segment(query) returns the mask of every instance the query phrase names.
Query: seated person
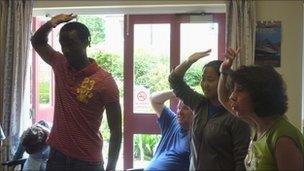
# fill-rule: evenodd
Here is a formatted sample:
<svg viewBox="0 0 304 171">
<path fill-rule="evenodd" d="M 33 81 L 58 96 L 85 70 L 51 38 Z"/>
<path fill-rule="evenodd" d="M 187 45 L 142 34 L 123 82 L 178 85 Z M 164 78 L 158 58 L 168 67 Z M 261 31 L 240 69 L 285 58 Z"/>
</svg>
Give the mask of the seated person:
<svg viewBox="0 0 304 171">
<path fill-rule="evenodd" d="M 49 151 L 50 149 L 46 142 L 50 132 L 50 126 L 44 121 L 39 121 L 39 122 L 33 125 L 29 128 L 23 132 L 18 148 L 13 158 L 13 161 L 17 159 L 22 158 L 24 151 L 28 153 L 30 155 L 29 156 L 24 165 L 23 169 L 24 171 L 31 170 L 45 170 L 47 161 L 49 156 Z"/>
<path fill-rule="evenodd" d="M 148 166 L 144 170 L 189 170 L 190 158 L 189 160 L 190 150 L 190 134 L 189 132 L 192 121 L 192 112 L 189 107 L 188 107 L 181 102 L 183 101 L 179 101 L 178 106 L 177 112 L 176 114 L 163 104 L 168 100 L 175 97 L 174 93 L 171 91 L 167 91 L 165 92 L 159 92 L 151 95 L 151 103 L 154 110 L 155 110 L 158 117 L 158 122 L 161 129 L 161 134 L 162 136 L 153 158 Z"/>
</svg>

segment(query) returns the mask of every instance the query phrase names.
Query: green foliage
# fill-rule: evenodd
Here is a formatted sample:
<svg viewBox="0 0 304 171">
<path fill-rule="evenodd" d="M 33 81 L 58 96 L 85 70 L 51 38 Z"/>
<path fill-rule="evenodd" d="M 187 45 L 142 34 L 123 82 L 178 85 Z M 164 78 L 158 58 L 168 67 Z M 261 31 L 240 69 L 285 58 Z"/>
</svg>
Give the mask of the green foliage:
<svg viewBox="0 0 304 171">
<path fill-rule="evenodd" d="M 101 130 L 102 136 L 104 141 L 108 141 L 109 143 L 110 136 L 110 132 L 107 120 L 106 114 L 104 112 L 103 116 L 102 123 L 100 127 L 100 132 Z"/>
<path fill-rule="evenodd" d="M 185 77 L 185 83 L 186 81 L 188 85 L 192 87 L 196 86 L 200 84 L 201 78 L 202 73 L 201 68 L 196 67 L 192 67 L 186 72 Z"/>
<path fill-rule="evenodd" d="M 103 140 L 109 142 L 110 138 L 110 131 L 108 123 L 107 114 L 106 116 L 106 111 L 104 111 L 103 116 L 102 122 L 100 128 L 101 129 L 99 129 L 102 134 Z M 123 104 L 123 100 L 121 97 L 120 100 L 121 104 Z M 122 121 L 124 120 L 124 116 L 122 114 Z M 122 128 L 124 125 L 124 123 L 122 123 Z M 123 132 L 123 129 L 122 130 Z"/>
<path fill-rule="evenodd" d="M 90 31 L 91 35 L 91 44 L 96 44 L 102 42 L 104 42 L 105 38 L 105 22 L 102 18 L 98 16 L 88 15 L 79 15 L 77 19 L 77 21 L 82 23 L 86 25 Z"/>
<path fill-rule="evenodd" d="M 40 81 L 39 88 L 39 103 L 42 104 L 48 104 L 50 101 L 50 95 L 49 97 L 50 89 L 50 83 L 47 81 L 42 81 L 41 83 Z"/>
<path fill-rule="evenodd" d="M 134 138 L 134 158 L 147 160 L 151 160 L 153 156 L 154 152 L 154 151 L 156 148 L 156 146 L 160 140 L 160 135 L 159 135 L 141 134 L 140 135 L 136 135 Z"/>
<path fill-rule="evenodd" d="M 167 80 L 169 72 L 169 66 L 167 65 L 169 62 L 169 57 L 162 55 L 158 55 L 151 53 L 139 50 L 135 52 L 135 59 L 134 63 L 135 69 L 135 85 L 142 85 L 151 90 L 151 92 L 158 91 L 166 89 L 169 89 L 169 85 Z M 101 66 L 111 73 L 114 77 L 120 81 L 123 81 L 123 62 L 122 57 L 111 53 L 100 51 L 92 55 L 96 60 L 97 64 Z"/>
<path fill-rule="evenodd" d="M 185 77 L 184 79 L 186 83 L 196 91 L 200 93 L 202 93 L 202 90 L 200 84 L 202 72 L 202 68 L 198 66 L 194 66 L 196 65 L 193 66 L 186 72 Z"/>
<path fill-rule="evenodd" d="M 164 55 L 159 55 L 152 52 L 148 52 L 143 50 L 137 50 L 135 53 L 134 63 L 135 67 L 135 84 L 138 85 L 142 85 L 151 90 L 149 91 L 151 92 L 160 91 L 165 89 L 169 89 L 169 85 L 167 79 L 168 81 L 169 68 L 168 63 L 169 65 L 169 57 Z"/>
<path fill-rule="evenodd" d="M 93 58 L 95 58 L 97 64 L 104 68 L 105 69 L 112 74 L 115 78 L 121 80 L 119 81 L 123 81 L 123 64 L 122 57 L 118 56 L 119 55 L 109 53 L 107 52 L 100 51 L 95 54 L 94 54 Z"/>
</svg>

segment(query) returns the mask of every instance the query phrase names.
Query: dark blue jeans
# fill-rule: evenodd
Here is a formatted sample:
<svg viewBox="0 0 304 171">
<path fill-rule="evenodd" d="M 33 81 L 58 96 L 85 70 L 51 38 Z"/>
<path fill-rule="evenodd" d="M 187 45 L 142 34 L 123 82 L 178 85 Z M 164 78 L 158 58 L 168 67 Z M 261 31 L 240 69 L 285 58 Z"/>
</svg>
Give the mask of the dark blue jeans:
<svg viewBox="0 0 304 171">
<path fill-rule="evenodd" d="M 102 162 L 92 162 L 84 161 L 69 157 L 54 149 L 51 149 L 49 158 L 46 169 L 48 171 L 66 171 L 64 170 L 71 171 L 104 171 L 103 164 Z"/>
</svg>

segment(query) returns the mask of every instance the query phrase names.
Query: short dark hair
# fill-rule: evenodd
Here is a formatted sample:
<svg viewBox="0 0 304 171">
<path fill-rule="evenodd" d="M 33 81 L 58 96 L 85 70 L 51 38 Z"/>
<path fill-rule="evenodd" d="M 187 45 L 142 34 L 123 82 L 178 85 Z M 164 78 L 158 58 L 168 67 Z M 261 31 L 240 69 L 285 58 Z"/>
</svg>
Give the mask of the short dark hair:
<svg viewBox="0 0 304 171">
<path fill-rule="evenodd" d="M 271 66 L 256 66 L 243 66 L 241 67 L 231 74 L 232 83 L 236 83 L 242 87 L 247 91 L 248 91 L 253 103 L 254 112 L 260 117 L 264 117 L 276 115 L 282 115 L 286 112 L 288 107 L 285 83 L 284 82 L 280 74 Z"/>
<path fill-rule="evenodd" d="M 41 150 L 46 146 L 46 142 L 48 135 L 48 133 L 40 127 L 36 125 L 34 125 L 24 131 L 21 137 L 22 146 L 23 146 L 25 150 L 28 154 L 32 154 L 37 152 Z"/>
<path fill-rule="evenodd" d="M 44 120 L 41 120 L 36 123 L 39 124 L 49 129 L 50 129 L 50 126 L 48 122 Z"/>
<path fill-rule="evenodd" d="M 218 73 L 219 76 L 220 74 L 220 73 L 219 69 L 223 61 L 219 60 L 215 60 L 208 62 L 205 66 L 204 64 L 203 71 L 206 69 L 204 68 L 211 67 Z"/>
<path fill-rule="evenodd" d="M 60 30 L 60 34 L 62 34 L 62 32 L 65 32 L 74 30 L 76 31 L 79 38 L 82 42 L 87 42 L 89 45 L 90 41 L 90 35 L 91 37 L 89 29 L 83 24 L 79 22 L 69 22 L 65 24 Z"/>
</svg>

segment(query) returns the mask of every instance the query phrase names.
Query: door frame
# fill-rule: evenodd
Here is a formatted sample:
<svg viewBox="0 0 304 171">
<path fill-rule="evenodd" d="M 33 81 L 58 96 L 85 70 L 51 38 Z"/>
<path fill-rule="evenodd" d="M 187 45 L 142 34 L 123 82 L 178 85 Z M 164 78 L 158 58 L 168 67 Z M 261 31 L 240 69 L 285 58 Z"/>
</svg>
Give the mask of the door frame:
<svg viewBox="0 0 304 171">
<path fill-rule="evenodd" d="M 159 134 L 160 130 L 156 122 L 157 118 L 155 114 L 138 113 L 134 114 L 133 111 L 133 90 L 134 70 L 133 72 L 134 65 L 134 61 L 133 57 L 134 53 L 133 49 L 134 41 L 134 24 L 157 24 L 166 23 L 171 25 L 170 28 L 170 71 L 179 64 L 180 58 L 180 23 L 189 23 L 190 19 L 189 15 L 167 14 L 152 14 L 150 15 L 124 15 L 124 41 L 125 39 L 124 48 L 124 114 L 124 144 L 123 142 L 124 169 L 133 168 L 133 138 L 134 134 Z M 225 49 L 225 31 L 226 19 L 224 13 L 217 13 L 211 14 L 213 17 L 213 22 L 218 23 L 219 30 L 218 41 L 218 56 L 221 61 L 224 57 Z M 175 106 L 176 102 L 171 102 L 171 106 Z"/>
<path fill-rule="evenodd" d="M 31 99 L 32 103 L 32 123 L 34 123 L 40 120 L 45 120 L 49 122 L 53 121 L 54 106 L 55 100 L 55 93 L 54 74 L 51 69 L 51 66 L 50 69 L 50 102 L 48 106 L 44 106 L 42 107 L 39 102 L 39 93 L 40 89 L 39 84 L 39 80 L 40 80 L 38 75 L 39 69 L 39 64 L 38 60 L 42 59 L 36 51 L 32 47 L 32 58 L 31 79 L 31 89 L 32 95 Z M 32 31 L 35 31 L 43 25 L 46 22 L 41 20 L 37 17 L 33 17 L 32 22 Z M 49 38 L 50 38 L 49 44 L 53 47 L 56 42 L 54 42 L 54 37 L 59 31 L 57 27 L 50 32 Z"/>
</svg>

